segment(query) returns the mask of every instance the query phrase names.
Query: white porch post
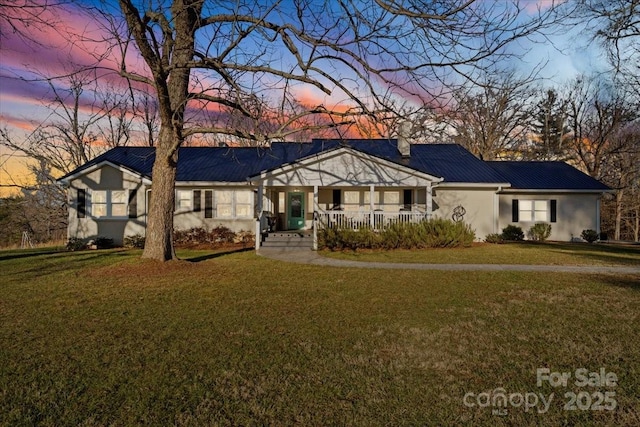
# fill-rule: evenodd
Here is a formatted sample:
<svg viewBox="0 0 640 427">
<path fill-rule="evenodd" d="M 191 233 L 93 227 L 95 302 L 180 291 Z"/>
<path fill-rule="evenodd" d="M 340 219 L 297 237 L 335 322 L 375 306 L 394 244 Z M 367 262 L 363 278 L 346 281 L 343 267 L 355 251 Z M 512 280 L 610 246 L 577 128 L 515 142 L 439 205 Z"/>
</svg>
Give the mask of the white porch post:
<svg viewBox="0 0 640 427">
<path fill-rule="evenodd" d="M 426 207 L 425 205 L 426 213 L 426 219 L 430 219 L 432 215 L 432 202 L 433 204 L 432 197 L 432 188 L 430 184 L 426 186 Z"/>
<path fill-rule="evenodd" d="M 370 197 L 369 195 L 370 201 L 370 226 L 373 230 L 374 226 L 374 209 L 375 205 L 374 200 L 375 189 L 375 185 L 371 184 L 369 189 Z"/>
<path fill-rule="evenodd" d="M 313 246 L 313 250 L 316 251 L 318 250 L 318 240 L 317 236 L 318 220 L 317 216 L 318 216 L 319 205 L 318 204 L 318 186 L 314 184 L 313 191 Z"/>
<path fill-rule="evenodd" d="M 411 211 L 413 212 L 417 210 L 418 191 L 417 187 L 412 190 L 412 198 Z"/>
<path fill-rule="evenodd" d="M 261 224 L 263 213 L 262 215 L 263 207 L 264 189 L 262 181 L 258 186 L 257 201 L 257 211 L 255 239 L 255 249 L 259 251 L 261 240 L 262 224 Z"/>
</svg>

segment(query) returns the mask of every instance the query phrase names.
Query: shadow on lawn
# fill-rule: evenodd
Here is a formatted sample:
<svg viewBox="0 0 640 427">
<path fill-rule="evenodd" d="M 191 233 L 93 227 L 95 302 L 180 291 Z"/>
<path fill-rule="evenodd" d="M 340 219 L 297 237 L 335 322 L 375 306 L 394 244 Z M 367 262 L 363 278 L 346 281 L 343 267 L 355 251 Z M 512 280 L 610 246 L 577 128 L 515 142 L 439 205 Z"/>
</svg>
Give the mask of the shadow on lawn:
<svg viewBox="0 0 640 427">
<path fill-rule="evenodd" d="M 0 261 L 12 260 L 17 259 L 48 255 L 66 253 L 65 249 L 59 248 L 48 248 L 44 249 L 22 250 L 10 250 L 4 253 L 0 252 Z"/>
<path fill-rule="evenodd" d="M 255 250 L 253 248 L 233 248 L 225 250 L 218 252 L 210 253 L 202 255 L 191 257 L 184 257 L 183 260 L 191 262 L 196 263 L 228 255 L 235 253 L 246 252 Z"/>
<path fill-rule="evenodd" d="M 640 276 L 627 275 L 623 276 L 615 275 L 599 275 L 598 280 L 606 284 L 619 287 L 632 289 L 636 291 L 640 291 Z"/>
<path fill-rule="evenodd" d="M 549 248 L 550 252 L 565 253 L 569 253 L 582 258 L 607 264 L 630 265 L 640 265 L 640 245 L 622 244 L 595 244 L 581 243 L 549 242 L 539 243 L 533 242 L 526 242 L 525 246 L 530 245 L 531 249 L 540 245 L 544 245 Z"/>
<path fill-rule="evenodd" d="M 45 251 L 24 253 L 19 256 L 11 256 L 0 259 L 1 260 L 13 259 L 14 260 L 22 258 L 32 257 L 32 259 L 21 261 L 10 267 L 11 271 L 24 275 L 25 280 L 31 277 L 37 277 L 65 271 L 78 270 L 79 272 L 81 268 L 96 262 L 101 264 L 112 259 L 121 259 L 131 255 L 124 249 L 107 249 L 105 250 L 67 251 Z"/>
</svg>

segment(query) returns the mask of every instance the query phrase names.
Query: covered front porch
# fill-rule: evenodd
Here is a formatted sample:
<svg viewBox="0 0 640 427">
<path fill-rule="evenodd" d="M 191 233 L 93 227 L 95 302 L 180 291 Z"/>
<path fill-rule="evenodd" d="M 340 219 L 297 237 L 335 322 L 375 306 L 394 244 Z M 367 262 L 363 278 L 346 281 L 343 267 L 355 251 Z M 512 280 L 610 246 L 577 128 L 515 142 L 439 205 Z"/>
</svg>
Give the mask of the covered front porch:
<svg viewBox="0 0 640 427">
<path fill-rule="evenodd" d="M 303 186 L 293 187 L 283 186 L 267 187 L 259 186 L 257 193 L 257 209 L 256 236 L 264 236 L 269 233 L 291 231 L 308 231 L 313 237 L 313 248 L 317 250 L 317 231 L 327 227 L 356 229 L 364 227 L 380 230 L 392 224 L 417 222 L 430 217 L 432 210 L 432 193 L 431 184 L 421 188 L 413 188 L 372 185 L 367 186 L 339 187 Z M 262 238 L 256 240 L 256 249 L 259 249 Z"/>
<path fill-rule="evenodd" d="M 313 232 L 313 247 L 317 250 L 317 230 L 323 227 L 348 227 L 357 228 L 366 226 L 379 229 L 395 222 L 410 222 L 429 217 L 432 211 L 432 185 L 442 182 L 442 178 L 430 175 L 391 161 L 364 153 L 348 147 L 341 147 L 319 153 L 250 178 L 250 182 L 257 187 L 256 208 L 256 237 L 266 232 L 280 230 L 309 230 Z M 256 249 L 260 247 L 261 238 L 256 238 Z"/>
</svg>

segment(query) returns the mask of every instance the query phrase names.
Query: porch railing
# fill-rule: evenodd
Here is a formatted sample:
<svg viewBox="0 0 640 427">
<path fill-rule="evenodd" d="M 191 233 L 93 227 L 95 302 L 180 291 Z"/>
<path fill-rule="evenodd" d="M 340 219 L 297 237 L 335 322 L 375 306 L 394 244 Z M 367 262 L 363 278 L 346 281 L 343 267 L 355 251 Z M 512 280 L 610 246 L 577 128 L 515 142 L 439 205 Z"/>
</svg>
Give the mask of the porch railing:
<svg viewBox="0 0 640 427">
<path fill-rule="evenodd" d="M 426 218 L 426 214 L 421 212 L 403 211 L 398 212 L 370 211 L 320 211 L 318 214 L 318 222 L 319 228 L 331 227 L 332 228 L 346 228 L 355 229 L 369 227 L 375 230 L 383 229 L 392 224 L 401 223 L 416 223 Z"/>
</svg>

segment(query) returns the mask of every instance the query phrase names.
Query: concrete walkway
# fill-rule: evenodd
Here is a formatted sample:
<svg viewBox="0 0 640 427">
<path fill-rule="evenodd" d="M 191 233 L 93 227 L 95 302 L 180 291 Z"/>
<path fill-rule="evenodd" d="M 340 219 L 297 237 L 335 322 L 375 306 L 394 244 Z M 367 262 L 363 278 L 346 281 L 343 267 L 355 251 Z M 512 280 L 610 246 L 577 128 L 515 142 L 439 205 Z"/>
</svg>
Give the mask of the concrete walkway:
<svg viewBox="0 0 640 427">
<path fill-rule="evenodd" d="M 600 274 L 640 274 L 640 267 L 626 266 L 567 266 L 557 265 L 479 264 L 430 264 L 366 262 L 335 259 L 321 256 L 315 251 L 303 249 L 294 250 L 286 248 L 262 248 L 256 253 L 263 257 L 286 262 L 323 266 L 359 268 L 390 269 L 419 270 L 473 271 L 510 271 L 533 272 L 546 272 Z"/>
</svg>

